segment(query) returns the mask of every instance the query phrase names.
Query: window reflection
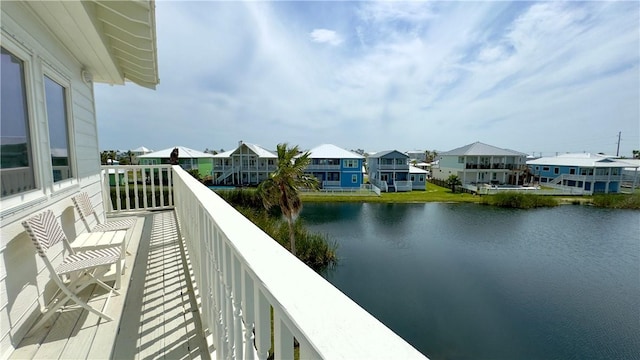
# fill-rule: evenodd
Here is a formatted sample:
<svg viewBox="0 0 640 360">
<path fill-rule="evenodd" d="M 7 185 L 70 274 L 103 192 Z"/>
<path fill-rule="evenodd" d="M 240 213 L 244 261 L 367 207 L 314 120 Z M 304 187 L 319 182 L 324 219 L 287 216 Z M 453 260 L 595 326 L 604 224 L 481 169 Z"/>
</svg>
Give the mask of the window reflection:
<svg viewBox="0 0 640 360">
<path fill-rule="evenodd" d="M 5 197 L 35 189 L 35 182 L 32 158 L 25 86 L 24 62 L 9 52 L 5 48 L 1 48 L 1 74 L 0 79 L 1 87 L 0 91 L 1 97 L 0 108 L 1 115 L 0 128 L 0 163 L 1 197 Z"/>
<path fill-rule="evenodd" d="M 64 180 L 72 177 L 72 170 L 70 165 L 68 131 L 65 88 L 48 77 L 44 76 L 47 115 L 49 128 L 49 134 L 51 158 L 54 182 Z"/>
</svg>

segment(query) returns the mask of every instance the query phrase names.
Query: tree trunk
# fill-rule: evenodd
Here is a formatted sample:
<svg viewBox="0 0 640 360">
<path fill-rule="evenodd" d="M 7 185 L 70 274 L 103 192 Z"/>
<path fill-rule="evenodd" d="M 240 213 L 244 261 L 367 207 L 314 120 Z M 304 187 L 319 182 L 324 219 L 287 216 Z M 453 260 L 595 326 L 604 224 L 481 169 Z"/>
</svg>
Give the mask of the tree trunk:
<svg viewBox="0 0 640 360">
<path fill-rule="evenodd" d="M 287 217 L 288 224 L 289 228 L 290 246 L 290 250 L 293 255 L 296 256 L 295 241 L 295 236 L 294 231 L 293 220 L 291 217 Z"/>
</svg>

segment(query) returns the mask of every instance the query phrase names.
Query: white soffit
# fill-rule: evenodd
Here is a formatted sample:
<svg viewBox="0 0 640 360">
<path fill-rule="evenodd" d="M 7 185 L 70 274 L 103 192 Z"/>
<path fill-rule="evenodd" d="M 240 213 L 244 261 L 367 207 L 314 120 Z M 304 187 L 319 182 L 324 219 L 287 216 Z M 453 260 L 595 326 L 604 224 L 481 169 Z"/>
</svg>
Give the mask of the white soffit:
<svg viewBox="0 0 640 360">
<path fill-rule="evenodd" d="M 125 79 L 133 82 L 141 86 L 154 89 L 159 82 L 158 73 L 155 22 L 155 3 L 151 1 L 130 0 L 126 1 L 108 1 L 36 1 L 27 3 L 53 33 L 85 67 L 91 73 L 94 81 L 112 84 L 124 84 Z"/>
</svg>

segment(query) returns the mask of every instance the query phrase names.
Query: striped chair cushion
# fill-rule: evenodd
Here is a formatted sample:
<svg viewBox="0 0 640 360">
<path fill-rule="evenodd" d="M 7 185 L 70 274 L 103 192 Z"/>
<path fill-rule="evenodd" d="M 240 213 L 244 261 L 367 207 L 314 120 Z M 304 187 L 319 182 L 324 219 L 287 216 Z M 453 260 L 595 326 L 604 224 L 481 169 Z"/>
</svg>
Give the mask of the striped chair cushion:
<svg viewBox="0 0 640 360">
<path fill-rule="evenodd" d="M 31 239 L 38 253 L 42 257 L 46 257 L 46 251 L 59 242 L 66 241 L 65 235 L 52 210 L 47 210 L 42 213 L 37 214 L 22 222 L 23 225 Z"/>
<path fill-rule="evenodd" d="M 119 261 L 121 254 L 121 249 L 118 245 L 118 247 L 105 248 L 103 249 L 89 250 L 73 254 L 64 259 L 63 263 L 58 266 L 55 270 L 57 274 L 66 274 L 75 271 L 82 270 L 104 265 L 110 265 Z"/>
</svg>

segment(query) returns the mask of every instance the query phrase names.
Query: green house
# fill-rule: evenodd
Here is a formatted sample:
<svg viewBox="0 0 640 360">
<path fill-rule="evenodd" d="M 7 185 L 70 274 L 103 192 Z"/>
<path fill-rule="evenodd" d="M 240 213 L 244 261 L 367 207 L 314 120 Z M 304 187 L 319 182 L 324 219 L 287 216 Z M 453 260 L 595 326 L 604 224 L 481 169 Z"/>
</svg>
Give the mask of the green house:
<svg viewBox="0 0 640 360">
<path fill-rule="evenodd" d="M 201 177 L 212 175 L 214 155 L 206 153 L 180 146 L 176 146 L 162 150 L 138 156 L 139 164 L 142 165 L 151 165 L 170 164 L 171 153 L 176 147 L 178 150 L 178 158 L 179 164 L 183 169 L 187 170 L 197 169 Z"/>
</svg>

